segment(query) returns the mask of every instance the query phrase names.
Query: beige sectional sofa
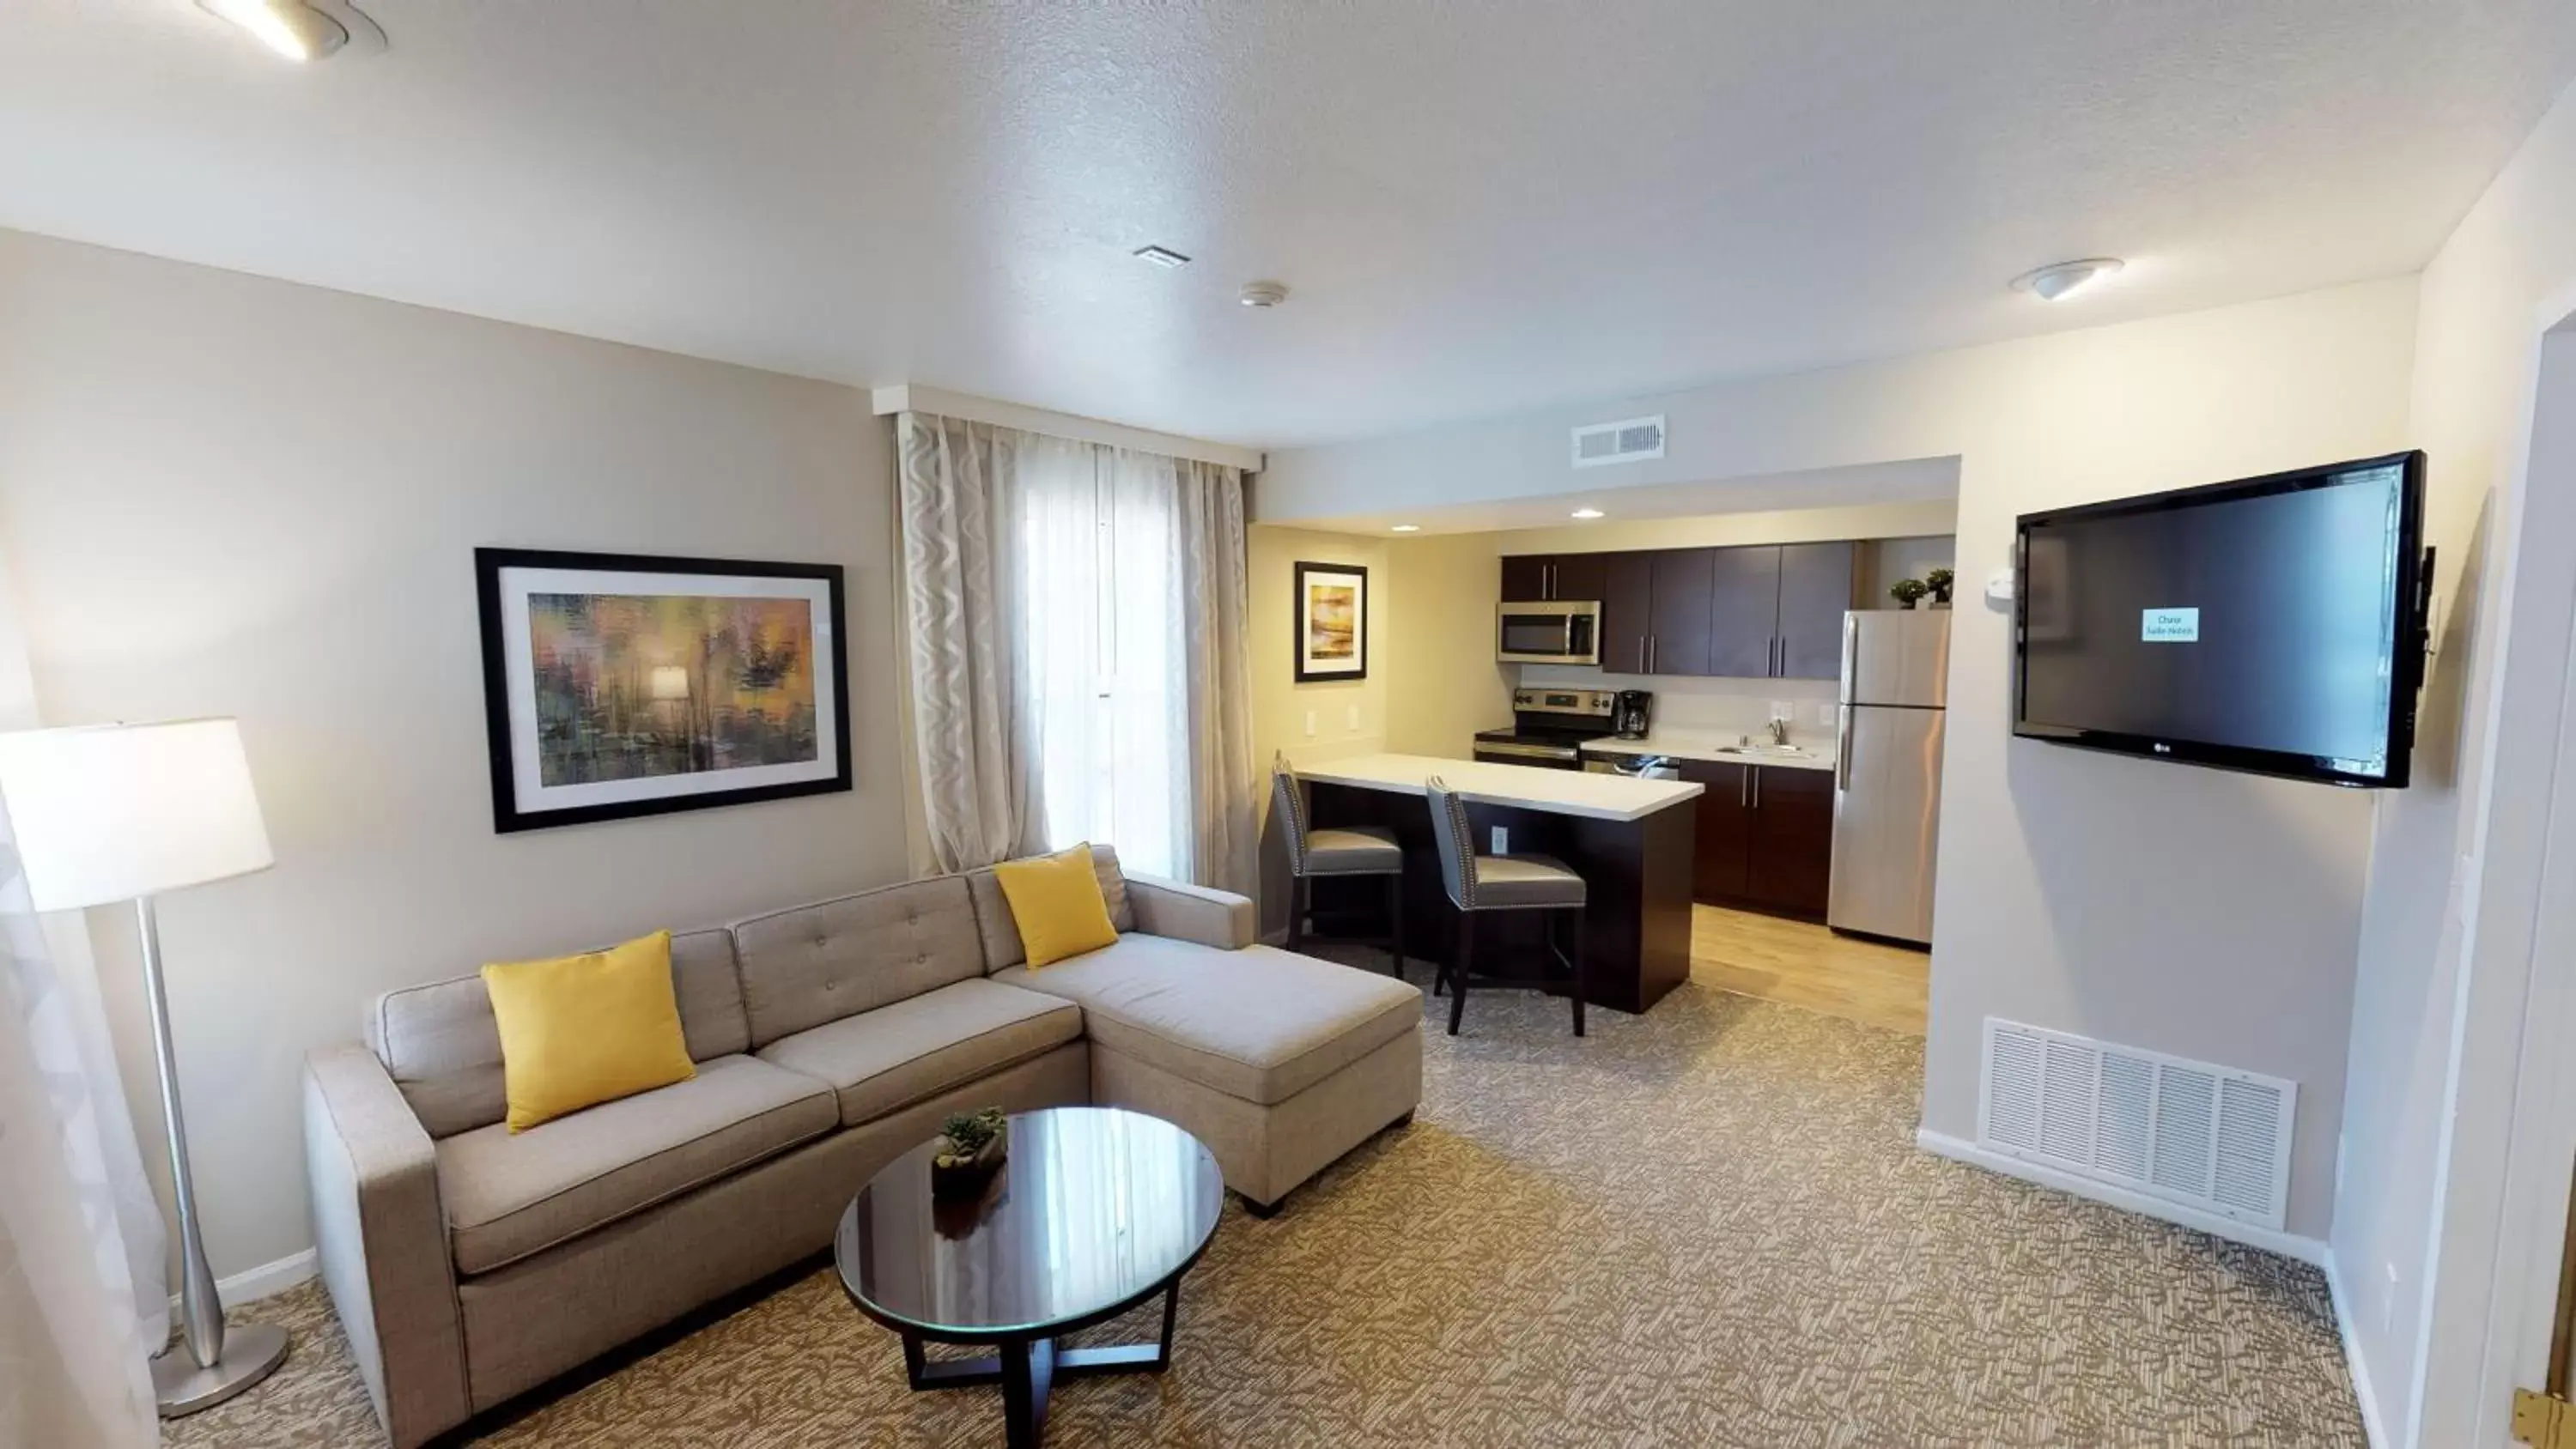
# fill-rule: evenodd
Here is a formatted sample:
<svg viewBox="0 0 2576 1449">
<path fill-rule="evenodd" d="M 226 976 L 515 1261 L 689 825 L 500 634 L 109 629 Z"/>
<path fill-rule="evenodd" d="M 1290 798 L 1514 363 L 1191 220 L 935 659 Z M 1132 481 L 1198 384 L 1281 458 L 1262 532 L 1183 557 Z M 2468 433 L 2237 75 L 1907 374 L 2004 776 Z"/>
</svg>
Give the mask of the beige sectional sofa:
<svg viewBox="0 0 2576 1449">
<path fill-rule="evenodd" d="M 824 1251 L 847 1201 L 877 1168 L 932 1135 L 948 1112 L 997 1103 L 1011 1110 L 1084 1102 L 1122 1105 L 1180 1122 L 1211 1147 L 1231 1188 L 1259 1213 L 1351 1147 L 1411 1114 L 1420 1096 L 1419 993 L 1397 980 L 1254 944 L 1253 906 L 1242 896 L 1123 875 L 1105 847 L 1096 862 L 1119 942 L 1033 973 L 991 871 L 915 881 L 673 936 L 673 978 L 695 1079 L 509 1134 L 497 1026 L 477 975 L 386 993 L 370 1010 L 365 1041 L 312 1053 L 303 1084 L 308 1175 L 322 1274 L 392 1444 L 408 1449 L 696 1307 Z"/>
</svg>

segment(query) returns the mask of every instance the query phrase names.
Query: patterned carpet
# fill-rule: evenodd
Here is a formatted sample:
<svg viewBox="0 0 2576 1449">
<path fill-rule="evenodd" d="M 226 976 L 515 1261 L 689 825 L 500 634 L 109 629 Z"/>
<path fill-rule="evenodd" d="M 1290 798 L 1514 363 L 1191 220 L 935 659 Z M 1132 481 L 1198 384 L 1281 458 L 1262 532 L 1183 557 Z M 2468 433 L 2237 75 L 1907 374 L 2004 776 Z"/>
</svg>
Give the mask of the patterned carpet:
<svg viewBox="0 0 2576 1449">
<path fill-rule="evenodd" d="M 2321 1276 L 2309 1267 L 1924 1155 L 1912 1147 L 1922 1063 L 1917 1039 L 1689 985 L 1641 1019 L 1596 1012 L 1586 1041 L 1568 1037 L 1561 1003 L 1514 991 L 1477 995 L 1459 1040 L 1427 1029 L 1426 1100 L 1414 1126 L 1376 1138 L 1260 1222 L 1232 1207 L 1184 1290 L 1175 1365 L 1167 1376 L 1078 1380 L 1055 1393 L 1047 1443 L 1057 1446 L 1733 1446 L 1798 1449 L 1909 1445 L 2364 1445 Z M 486 1435 L 478 1444 L 598 1449 L 999 1445 L 998 1390 L 906 1391 L 897 1340 L 857 1315 L 825 1271 Z M 170 1426 L 172 1446 L 339 1446 L 381 1441 L 318 1286 L 256 1307 L 296 1331 L 294 1356 L 276 1378 L 244 1399 Z M 1084 1339 L 1151 1337 L 1150 1309 Z"/>
</svg>

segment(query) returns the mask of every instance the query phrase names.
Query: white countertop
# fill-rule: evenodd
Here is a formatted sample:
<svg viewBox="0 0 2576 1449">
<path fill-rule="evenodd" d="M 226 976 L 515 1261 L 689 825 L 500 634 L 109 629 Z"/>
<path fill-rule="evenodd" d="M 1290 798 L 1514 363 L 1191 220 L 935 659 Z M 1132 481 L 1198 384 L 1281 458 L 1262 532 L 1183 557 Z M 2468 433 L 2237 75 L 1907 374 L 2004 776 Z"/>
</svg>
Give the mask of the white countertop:
<svg viewBox="0 0 2576 1449">
<path fill-rule="evenodd" d="M 1692 782 L 1638 779 L 1621 775 L 1498 764 L 1461 759 L 1399 754 L 1374 754 L 1299 766 L 1298 775 L 1307 780 L 1422 796 L 1428 776 L 1437 775 L 1471 801 L 1617 821 L 1634 821 L 1702 795 L 1704 787 Z"/>
<path fill-rule="evenodd" d="M 1655 730 L 1643 739 L 1604 738 L 1582 742 L 1581 749 L 1597 754 L 1664 755 L 1676 758 L 1788 768 L 1833 770 L 1836 762 L 1833 746 L 1800 745 L 1801 754 L 1776 753 L 1762 745 L 1749 750 L 1736 747 L 1742 732 Z"/>
</svg>

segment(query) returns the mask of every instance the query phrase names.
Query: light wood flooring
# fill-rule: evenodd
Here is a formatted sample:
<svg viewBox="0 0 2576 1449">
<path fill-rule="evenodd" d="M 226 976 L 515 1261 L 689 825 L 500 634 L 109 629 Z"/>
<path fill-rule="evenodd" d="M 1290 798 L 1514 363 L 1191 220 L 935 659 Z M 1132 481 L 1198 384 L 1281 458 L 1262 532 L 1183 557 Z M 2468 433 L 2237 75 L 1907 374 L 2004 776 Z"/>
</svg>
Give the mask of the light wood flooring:
<svg viewBox="0 0 2576 1449">
<path fill-rule="evenodd" d="M 1928 992 L 1929 953 L 1841 935 L 1821 925 L 1704 905 L 1694 906 L 1692 974 L 1700 984 L 1920 1036 L 1924 1034 Z"/>
</svg>

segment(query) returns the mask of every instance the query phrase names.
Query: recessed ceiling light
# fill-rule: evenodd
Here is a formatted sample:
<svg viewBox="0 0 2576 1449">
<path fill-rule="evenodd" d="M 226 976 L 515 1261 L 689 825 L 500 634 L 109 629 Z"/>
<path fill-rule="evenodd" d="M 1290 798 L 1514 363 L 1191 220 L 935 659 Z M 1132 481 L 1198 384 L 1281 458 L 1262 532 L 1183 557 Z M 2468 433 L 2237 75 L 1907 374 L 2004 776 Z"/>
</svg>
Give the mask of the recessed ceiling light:
<svg viewBox="0 0 2576 1449">
<path fill-rule="evenodd" d="M 287 58 L 301 62 L 324 58 L 340 49 L 349 39 L 349 32 L 340 22 L 301 0 L 197 0 L 200 7 L 247 30 L 270 49 Z"/>
<path fill-rule="evenodd" d="M 1187 265 L 1191 258 L 1158 245 L 1148 245 L 1131 253 L 1135 258 L 1165 269 L 1178 269 Z"/>
<path fill-rule="evenodd" d="M 1420 531 L 1420 525 L 1405 523 L 1393 525 L 1391 531 L 1397 533 L 1414 533 Z"/>
<path fill-rule="evenodd" d="M 2045 301 L 2062 300 L 2123 269 L 2124 264 L 2120 259 L 2101 257 L 2063 262 L 2040 268 L 2015 279 L 2011 284 L 2013 290 L 2030 292 Z"/>
<path fill-rule="evenodd" d="M 1282 284 L 1272 281 L 1256 281 L 1243 285 L 1239 299 L 1242 305 L 1253 308 L 1273 308 L 1284 302 L 1288 295 L 1288 289 Z"/>
<path fill-rule="evenodd" d="M 1604 516 L 1603 511 L 1595 508 L 1580 508 L 1572 511 L 1571 516 L 1576 519 L 1587 520 L 1600 518 Z"/>
</svg>

